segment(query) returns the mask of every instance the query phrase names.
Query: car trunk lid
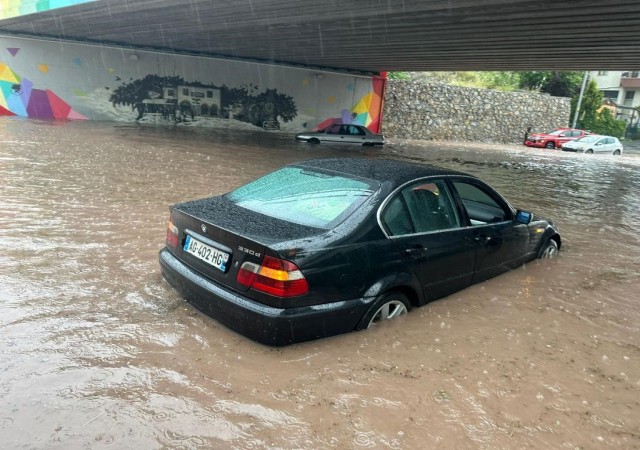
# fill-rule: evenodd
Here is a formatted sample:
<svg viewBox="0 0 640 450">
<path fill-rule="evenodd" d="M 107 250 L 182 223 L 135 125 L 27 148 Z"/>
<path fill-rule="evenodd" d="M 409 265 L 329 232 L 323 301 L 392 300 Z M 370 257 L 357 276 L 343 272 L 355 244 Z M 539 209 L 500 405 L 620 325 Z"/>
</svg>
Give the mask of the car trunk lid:
<svg viewBox="0 0 640 450">
<path fill-rule="evenodd" d="M 211 280 L 240 292 L 245 292 L 250 288 L 237 282 L 238 271 L 245 261 L 260 264 L 266 253 L 277 255 L 268 245 L 323 232 L 323 230 L 289 223 L 237 206 L 222 197 L 214 197 L 176 205 L 171 208 L 171 222 L 178 237 L 177 246 L 170 249 L 175 256 L 188 266 L 196 270 Z"/>
</svg>

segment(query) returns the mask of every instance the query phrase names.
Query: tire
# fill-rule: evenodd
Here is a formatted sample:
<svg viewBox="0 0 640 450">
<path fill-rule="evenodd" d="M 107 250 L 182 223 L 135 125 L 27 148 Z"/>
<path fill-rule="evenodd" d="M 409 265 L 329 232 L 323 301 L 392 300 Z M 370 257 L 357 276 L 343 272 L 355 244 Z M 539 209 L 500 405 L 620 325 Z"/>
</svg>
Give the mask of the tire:
<svg viewBox="0 0 640 450">
<path fill-rule="evenodd" d="M 311 144 L 319 144 L 320 142 L 320 140 L 316 138 L 313 138 L 308 141 Z"/>
<path fill-rule="evenodd" d="M 367 329 L 373 327 L 384 320 L 390 320 L 405 314 L 409 311 L 411 307 L 408 299 L 404 294 L 394 291 L 382 295 L 375 300 L 370 308 L 362 318 L 357 329 Z"/>
<path fill-rule="evenodd" d="M 618 149 L 616 149 L 615 151 L 614 149 L 613 155 L 620 155 L 621 153 L 622 152 Z"/>
<path fill-rule="evenodd" d="M 559 250 L 557 243 L 554 239 L 549 239 L 544 245 L 541 249 L 538 258 L 541 259 L 550 259 L 554 258 L 558 256 Z"/>
<path fill-rule="evenodd" d="M 592 154 L 595 152 L 591 149 L 589 149 L 585 151 L 585 154 Z"/>
<path fill-rule="evenodd" d="M 550 149 L 555 149 L 556 147 L 554 142 L 552 141 L 550 141 L 545 144 L 545 148 Z"/>
</svg>

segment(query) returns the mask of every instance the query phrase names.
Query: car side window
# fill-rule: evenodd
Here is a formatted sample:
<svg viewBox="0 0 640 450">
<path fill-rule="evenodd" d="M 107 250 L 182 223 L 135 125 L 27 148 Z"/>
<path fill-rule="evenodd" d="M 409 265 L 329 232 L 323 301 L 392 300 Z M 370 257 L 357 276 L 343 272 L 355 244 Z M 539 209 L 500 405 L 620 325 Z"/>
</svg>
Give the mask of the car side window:
<svg viewBox="0 0 640 450">
<path fill-rule="evenodd" d="M 442 180 L 421 182 L 408 186 L 395 196 L 387 206 L 382 215 L 382 221 L 389 234 L 396 236 L 406 234 L 431 232 L 455 228 L 460 226 L 460 221 L 455 209 L 450 194 Z"/>
<path fill-rule="evenodd" d="M 414 229 L 405 204 L 401 196 L 397 195 L 388 203 L 383 212 L 381 218 L 382 223 L 389 235 L 394 236 L 399 236 L 414 233 Z"/>
<path fill-rule="evenodd" d="M 361 129 L 360 128 L 355 126 L 351 126 L 350 129 L 350 133 L 353 135 L 357 135 L 362 136 L 360 135 L 365 135 L 365 132 Z"/>
<path fill-rule="evenodd" d="M 474 226 L 500 222 L 511 219 L 511 213 L 497 200 L 489 193 L 474 184 L 462 181 L 454 181 L 454 185 L 464 205 L 471 223 Z"/>
</svg>

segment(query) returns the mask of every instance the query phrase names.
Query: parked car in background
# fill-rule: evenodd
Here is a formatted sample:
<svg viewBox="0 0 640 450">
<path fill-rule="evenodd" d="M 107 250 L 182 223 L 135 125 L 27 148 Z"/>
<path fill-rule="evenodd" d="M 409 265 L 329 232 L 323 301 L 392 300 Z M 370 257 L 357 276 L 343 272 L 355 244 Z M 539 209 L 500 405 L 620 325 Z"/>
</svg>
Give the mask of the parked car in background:
<svg viewBox="0 0 640 450">
<path fill-rule="evenodd" d="M 532 147 L 545 148 L 550 149 L 561 148 L 562 144 L 582 137 L 589 134 L 587 131 L 578 129 L 566 128 L 560 128 L 544 133 L 534 133 L 528 136 L 525 141 L 525 145 Z"/>
<path fill-rule="evenodd" d="M 583 152 L 588 154 L 595 153 L 604 153 L 616 155 L 622 154 L 623 150 L 623 146 L 619 140 L 619 139 L 611 136 L 595 135 L 588 135 L 576 140 L 565 143 L 562 147 L 562 151 Z"/>
<path fill-rule="evenodd" d="M 522 265 L 532 259 L 554 257 L 562 244 L 558 230 L 551 221 L 511 206 L 500 194 L 476 177 L 459 172 L 397 160 L 339 158 L 312 160 L 289 165 L 223 195 L 171 206 L 165 248 L 158 254 L 163 277 L 196 307 L 233 330 L 267 345 L 283 345 L 369 328 L 407 313 L 411 309 Z"/>
<path fill-rule="evenodd" d="M 301 133 L 295 136 L 296 140 L 310 143 L 331 142 L 360 144 L 364 146 L 372 146 L 377 145 L 382 146 L 384 143 L 384 136 L 374 133 L 364 126 L 351 124 L 334 124 L 318 131 Z"/>
</svg>

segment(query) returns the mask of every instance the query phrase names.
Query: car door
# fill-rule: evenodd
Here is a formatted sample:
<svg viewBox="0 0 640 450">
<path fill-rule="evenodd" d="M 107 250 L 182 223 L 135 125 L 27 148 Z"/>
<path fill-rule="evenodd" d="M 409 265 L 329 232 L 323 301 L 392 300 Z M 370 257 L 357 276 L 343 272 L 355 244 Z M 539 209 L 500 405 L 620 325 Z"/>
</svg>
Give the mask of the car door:
<svg viewBox="0 0 640 450">
<path fill-rule="evenodd" d="M 362 144 L 365 142 L 366 134 L 360 127 L 353 125 L 349 125 L 345 126 L 346 131 L 345 141 L 351 143 L 357 143 Z"/>
<path fill-rule="evenodd" d="M 516 267 L 524 263 L 530 238 L 527 225 L 515 221 L 514 212 L 507 202 L 494 190 L 483 182 L 474 178 L 461 178 L 450 180 L 459 201 L 458 205 L 462 208 L 462 213 L 471 231 L 471 237 L 477 246 L 473 283 L 484 280 Z"/>
<path fill-rule="evenodd" d="M 594 153 L 604 153 L 608 151 L 607 144 L 607 138 L 602 137 L 593 146 Z"/>
<path fill-rule="evenodd" d="M 477 245 L 469 228 L 460 226 L 461 218 L 448 187 L 442 179 L 434 180 L 424 179 L 412 183 L 397 192 L 384 206 L 380 215 L 380 221 L 387 234 L 398 248 L 420 283 L 426 300 L 430 300 L 444 296 L 468 286 L 473 278 L 475 255 Z"/>
<path fill-rule="evenodd" d="M 340 124 L 334 124 L 329 127 L 324 134 L 323 140 L 329 142 L 342 142 L 344 139 L 344 125 Z"/>
<path fill-rule="evenodd" d="M 568 130 L 563 132 L 562 132 L 557 139 L 556 146 L 560 147 L 564 144 L 576 138 L 574 136 L 574 131 Z"/>
</svg>

